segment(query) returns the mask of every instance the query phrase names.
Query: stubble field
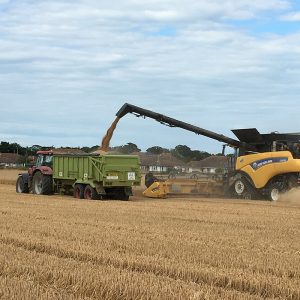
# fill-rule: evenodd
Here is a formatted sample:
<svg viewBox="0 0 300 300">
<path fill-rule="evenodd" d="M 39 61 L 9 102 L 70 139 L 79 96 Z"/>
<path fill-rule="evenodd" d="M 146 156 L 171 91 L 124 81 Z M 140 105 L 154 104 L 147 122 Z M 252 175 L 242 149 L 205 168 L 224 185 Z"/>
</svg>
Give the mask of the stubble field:
<svg viewBox="0 0 300 300">
<path fill-rule="evenodd" d="M 16 194 L 14 186 L 9 181 L 8 175 L 0 172 L 0 299 L 300 299 L 300 202 L 286 200 L 276 203 L 261 201 L 244 201 L 217 199 L 179 199 L 153 200 L 135 196 L 129 202 L 115 201 L 97 201 L 77 200 L 67 196 L 38 196 L 27 194 Z"/>
</svg>

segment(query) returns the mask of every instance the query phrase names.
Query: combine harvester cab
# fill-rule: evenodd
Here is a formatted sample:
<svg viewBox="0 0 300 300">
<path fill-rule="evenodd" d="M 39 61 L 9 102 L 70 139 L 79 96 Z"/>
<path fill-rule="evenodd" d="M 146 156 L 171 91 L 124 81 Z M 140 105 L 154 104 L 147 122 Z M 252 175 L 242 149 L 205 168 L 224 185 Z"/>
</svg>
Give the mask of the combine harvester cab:
<svg viewBox="0 0 300 300">
<path fill-rule="evenodd" d="M 104 199 L 106 198 L 124 200 L 128 200 L 132 193 L 132 187 L 140 185 L 141 176 L 140 173 L 140 165 L 138 156 L 130 155 L 111 155 L 107 154 L 103 155 L 85 154 L 54 154 L 50 151 L 40 151 L 38 154 L 37 165 L 29 169 L 28 173 L 19 175 L 15 191 L 25 193 L 31 191 L 35 194 L 41 194 L 48 195 L 54 193 L 73 193 L 75 198 L 84 199 Z"/>
</svg>

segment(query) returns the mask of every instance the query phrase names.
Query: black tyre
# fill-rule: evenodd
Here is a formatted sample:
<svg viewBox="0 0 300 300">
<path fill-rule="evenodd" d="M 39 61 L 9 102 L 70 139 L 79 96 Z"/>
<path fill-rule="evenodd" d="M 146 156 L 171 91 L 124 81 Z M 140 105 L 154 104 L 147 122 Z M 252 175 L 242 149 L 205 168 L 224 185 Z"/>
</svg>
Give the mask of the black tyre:
<svg viewBox="0 0 300 300">
<path fill-rule="evenodd" d="M 251 200 L 253 197 L 251 193 L 249 192 L 245 192 L 243 196 L 243 198 L 247 200 Z"/>
<path fill-rule="evenodd" d="M 132 189 L 130 188 L 117 188 L 113 190 L 112 198 L 116 200 L 127 201 L 129 200 L 130 195 L 132 195 Z"/>
<path fill-rule="evenodd" d="M 118 194 L 116 197 L 116 199 L 123 201 L 128 201 L 129 199 L 129 195 L 123 194 Z"/>
<path fill-rule="evenodd" d="M 157 178 L 153 175 L 154 174 L 150 172 L 146 174 L 145 177 L 145 184 L 147 188 L 151 186 L 156 180 L 157 182 Z"/>
<path fill-rule="evenodd" d="M 23 177 L 21 176 L 19 176 L 16 183 L 16 192 L 19 193 L 29 193 L 28 183 L 25 183 Z"/>
<path fill-rule="evenodd" d="M 80 184 L 76 184 L 74 187 L 74 197 L 78 199 L 83 199 L 84 197 L 84 185 Z"/>
<path fill-rule="evenodd" d="M 197 174 L 193 174 L 189 177 L 192 179 L 199 179 L 198 175 Z"/>
<path fill-rule="evenodd" d="M 268 199 L 271 201 L 278 201 L 280 199 L 281 193 L 281 188 L 280 184 L 276 183 L 275 183 L 271 185 L 268 191 Z"/>
<path fill-rule="evenodd" d="M 127 194 L 126 193 L 124 189 L 121 189 L 117 194 L 116 198 L 123 201 L 128 201 L 129 199 L 129 195 Z"/>
<path fill-rule="evenodd" d="M 99 196 L 97 192 L 94 188 L 89 185 L 87 185 L 84 190 L 84 199 L 91 200 L 95 200 L 99 199 Z"/>
<path fill-rule="evenodd" d="M 298 187 L 298 176 L 294 175 L 292 175 L 288 178 L 287 182 L 287 186 L 289 190 L 290 189 Z"/>
<path fill-rule="evenodd" d="M 45 175 L 40 172 L 36 172 L 33 178 L 33 182 L 32 189 L 34 194 L 43 195 L 49 195 L 53 193 L 53 187 L 52 176 L 48 175 Z"/>
</svg>

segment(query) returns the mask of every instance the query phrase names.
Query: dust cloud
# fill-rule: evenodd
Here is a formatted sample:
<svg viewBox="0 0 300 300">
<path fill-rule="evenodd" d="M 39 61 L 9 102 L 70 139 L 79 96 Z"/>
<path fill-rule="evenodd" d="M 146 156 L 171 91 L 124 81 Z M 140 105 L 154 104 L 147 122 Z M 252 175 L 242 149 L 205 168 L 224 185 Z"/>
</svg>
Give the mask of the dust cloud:
<svg viewBox="0 0 300 300">
<path fill-rule="evenodd" d="M 110 127 L 107 131 L 105 135 L 102 140 L 101 145 L 97 150 L 92 153 L 103 155 L 101 154 L 105 154 L 108 150 L 111 138 L 112 138 L 113 134 L 118 122 L 119 122 L 120 118 L 117 117 L 114 121 Z"/>
<path fill-rule="evenodd" d="M 299 204 L 300 206 L 300 188 L 294 188 L 281 196 L 280 201 L 284 201 L 289 202 L 295 204 Z"/>
</svg>

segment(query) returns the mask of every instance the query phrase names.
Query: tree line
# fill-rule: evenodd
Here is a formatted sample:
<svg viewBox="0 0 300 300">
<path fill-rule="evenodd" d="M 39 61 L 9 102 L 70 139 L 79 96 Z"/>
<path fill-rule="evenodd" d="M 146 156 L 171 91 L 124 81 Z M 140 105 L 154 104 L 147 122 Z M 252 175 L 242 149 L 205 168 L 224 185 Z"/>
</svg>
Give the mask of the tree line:
<svg viewBox="0 0 300 300">
<path fill-rule="evenodd" d="M 159 146 L 153 146 L 146 149 L 146 152 L 152 154 L 157 154 L 170 153 L 177 158 L 185 162 L 194 161 L 198 161 L 208 157 L 212 155 L 212 154 L 205 151 L 196 150 L 192 150 L 189 146 L 185 145 L 177 145 L 175 148 L 171 149 L 164 148 Z M 1 141 L 0 148 L 0 153 L 16 153 L 20 155 L 25 157 L 32 156 L 36 155 L 36 152 L 40 150 L 46 150 L 54 148 L 54 146 L 47 146 L 35 145 L 24 147 L 17 143 L 12 143 Z M 130 154 L 138 152 L 141 152 L 141 150 L 136 144 L 129 142 L 128 144 L 112 147 L 111 146 L 110 151 L 114 151 L 123 154 Z M 60 148 L 73 149 L 79 149 L 87 153 L 91 153 L 99 148 L 99 145 L 88 147 L 89 146 L 80 147 L 62 147 Z M 216 155 L 221 155 L 220 153 Z"/>
</svg>

